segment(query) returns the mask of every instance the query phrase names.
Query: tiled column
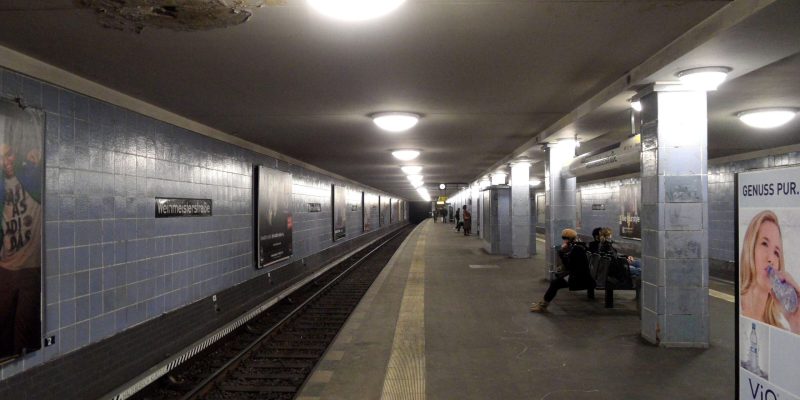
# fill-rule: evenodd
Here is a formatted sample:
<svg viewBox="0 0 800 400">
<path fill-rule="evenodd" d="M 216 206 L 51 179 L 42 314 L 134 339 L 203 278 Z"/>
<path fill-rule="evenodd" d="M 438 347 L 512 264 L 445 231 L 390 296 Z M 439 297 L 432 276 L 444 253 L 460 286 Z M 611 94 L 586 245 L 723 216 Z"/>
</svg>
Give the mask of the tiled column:
<svg viewBox="0 0 800 400">
<path fill-rule="evenodd" d="M 641 93 L 642 109 L 641 201 L 642 253 L 643 257 L 641 334 L 647 341 L 667 347 L 707 347 L 709 343 L 708 288 L 707 127 L 706 93 L 702 91 L 687 91 L 676 85 L 655 85 Z"/>
<path fill-rule="evenodd" d="M 561 231 L 566 228 L 574 228 L 576 215 L 575 202 L 576 178 L 566 178 L 561 175 L 562 166 L 568 165 L 574 157 L 575 147 L 574 140 L 564 140 L 554 145 L 548 145 L 545 167 L 545 240 L 547 261 L 546 266 L 546 273 L 551 269 L 554 258 L 553 246 L 561 243 Z"/>
<path fill-rule="evenodd" d="M 519 161 L 511 164 L 511 245 L 511 258 L 528 258 L 531 254 L 531 217 L 530 186 L 529 182 L 530 170 L 530 162 L 526 161 Z"/>
</svg>

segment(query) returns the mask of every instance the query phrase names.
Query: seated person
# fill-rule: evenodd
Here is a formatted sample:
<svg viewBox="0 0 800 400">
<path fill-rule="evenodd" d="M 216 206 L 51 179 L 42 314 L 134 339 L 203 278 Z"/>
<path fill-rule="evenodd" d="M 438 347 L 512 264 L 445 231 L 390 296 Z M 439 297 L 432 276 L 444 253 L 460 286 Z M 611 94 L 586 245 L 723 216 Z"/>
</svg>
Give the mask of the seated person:
<svg viewBox="0 0 800 400">
<path fill-rule="evenodd" d="M 616 256 L 618 252 L 614 247 L 612 237 L 613 231 L 609 228 L 605 227 L 600 229 L 598 236 L 599 239 L 598 252 L 605 253 L 610 253 L 611 256 Z"/>
<path fill-rule="evenodd" d="M 628 267 L 632 278 L 641 278 L 641 260 L 637 259 L 632 256 L 627 256 Z"/>
<path fill-rule="evenodd" d="M 588 244 L 588 251 L 592 253 L 596 253 L 599 251 L 600 239 L 599 234 L 600 236 L 600 231 L 604 228 L 600 227 L 596 227 L 598 228 L 593 229 L 592 233 L 593 241 Z"/>
<path fill-rule="evenodd" d="M 595 282 L 590 273 L 588 260 L 585 243 L 578 241 L 576 230 L 570 229 L 564 229 L 562 232 L 562 245 L 559 251 L 559 255 L 564 267 L 564 272 L 556 272 L 556 277 L 551 281 L 542 301 L 534 303 L 530 307 L 531 312 L 542 312 L 546 311 L 549 304 L 555 297 L 559 289 L 565 288 L 569 288 L 570 291 L 595 289 Z"/>
</svg>

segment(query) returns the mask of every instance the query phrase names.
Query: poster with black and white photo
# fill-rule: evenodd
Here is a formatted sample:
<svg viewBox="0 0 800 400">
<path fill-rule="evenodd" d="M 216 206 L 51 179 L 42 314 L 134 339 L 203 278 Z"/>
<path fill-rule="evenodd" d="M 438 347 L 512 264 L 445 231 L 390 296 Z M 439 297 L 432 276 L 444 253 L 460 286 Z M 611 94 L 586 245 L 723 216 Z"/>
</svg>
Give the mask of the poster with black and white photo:
<svg viewBox="0 0 800 400">
<path fill-rule="evenodd" d="M 346 187 L 339 185 L 332 185 L 332 193 L 333 197 L 332 201 L 333 207 L 333 237 L 332 235 L 333 241 L 346 237 L 346 229 L 347 197 L 346 198 L 347 191 Z"/>
<path fill-rule="evenodd" d="M 379 223 L 378 196 L 373 194 L 364 193 L 364 203 L 363 207 L 364 219 L 363 231 L 366 232 L 376 229 Z"/>
<path fill-rule="evenodd" d="M 15 104 L 2 101 L 0 107 L 0 152 L 3 164 L 3 177 L 0 181 L 0 203 L 2 207 L 0 253 L 0 363 L 41 348 L 41 306 L 42 286 L 41 282 L 43 213 L 42 205 L 43 179 L 43 150 L 44 118 L 41 112 L 21 108 Z"/>
<path fill-rule="evenodd" d="M 396 199 L 391 199 L 391 213 L 390 211 L 391 217 L 391 223 L 395 223 L 399 221 L 399 201 Z"/>
<path fill-rule="evenodd" d="M 639 208 L 640 204 L 641 193 L 639 184 L 625 184 L 620 186 L 619 190 L 621 207 L 621 211 L 619 217 L 619 236 L 627 238 L 640 239 L 641 235 L 640 212 Z"/>
<path fill-rule="evenodd" d="M 390 208 L 389 207 L 389 198 L 383 196 L 379 196 L 379 211 L 380 225 L 381 227 L 389 225 Z"/>
<path fill-rule="evenodd" d="M 259 269 L 292 256 L 292 238 L 293 224 L 291 209 L 290 210 L 292 191 L 292 174 L 261 166 L 255 166 L 254 171 L 255 175 L 256 211 L 256 265 Z"/>
<path fill-rule="evenodd" d="M 791 242 L 800 234 L 800 166 L 750 171 L 737 174 L 737 208 L 736 212 L 738 273 L 737 296 L 738 321 L 737 366 L 739 387 L 737 391 L 740 399 L 800 399 L 800 381 L 798 373 L 798 361 L 800 357 L 800 272 L 800 248 Z"/>
</svg>

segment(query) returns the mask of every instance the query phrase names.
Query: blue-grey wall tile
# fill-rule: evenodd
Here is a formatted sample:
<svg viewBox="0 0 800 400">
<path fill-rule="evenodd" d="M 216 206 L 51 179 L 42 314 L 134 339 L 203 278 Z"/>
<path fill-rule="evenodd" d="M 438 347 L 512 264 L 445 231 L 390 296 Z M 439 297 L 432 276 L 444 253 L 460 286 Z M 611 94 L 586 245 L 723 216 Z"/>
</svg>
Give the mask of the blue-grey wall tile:
<svg viewBox="0 0 800 400">
<path fill-rule="evenodd" d="M 87 295 L 80 297 L 76 298 L 75 302 L 76 306 L 76 322 L 83 322 L 91 318 L 91 297 Z"/>
<path fill-rule="evenodd" d="M 83 347 L 87 345 L 91 342 L 91 321 L 87 320 L 75 325 L 76 333 L 75 343 L 77 348 Z"/>
<path fill-rule="evenodd" d="M 51 113 L 60 114 L 59 99 L 59 89 L 51 85 L 44 83 L 42 87 L 43 99 L 43 107 L 47 112 Z"/>
<path fill-rule="evenodd" d="M 76 304 L 74 299 L 70 298 L 69 300 L 62 300 L 60 304 L 60 322 L 61 326 L 67 326 L 75 323 L 76 313 Z M 63 283 L 63 276 L 62 281 Z"/>
<path fill-rule="evenodd" d="M 75 247 L 74 250 L 75 269 L 77 272 L 89 270 L 90 266 L 90 250 L 89 246 L 81 246 L 79 247 Z"/>
<path fill-rule="evenodd" d="M 22 93 L 22 77 L 18 74 L 8 70 L 4 69 L 2 71 L 2 87 L 3 95 L 8 98 L 16 98 L 21 97 Z"/>
<path fill-rule="evenodd" d="M 73 247 L 66 248 L 61 248 L 59 251 L 59 268 L 60 274 L 69 274 L 74 273 L 75 269 L 75 252 Z"/>
</svg>

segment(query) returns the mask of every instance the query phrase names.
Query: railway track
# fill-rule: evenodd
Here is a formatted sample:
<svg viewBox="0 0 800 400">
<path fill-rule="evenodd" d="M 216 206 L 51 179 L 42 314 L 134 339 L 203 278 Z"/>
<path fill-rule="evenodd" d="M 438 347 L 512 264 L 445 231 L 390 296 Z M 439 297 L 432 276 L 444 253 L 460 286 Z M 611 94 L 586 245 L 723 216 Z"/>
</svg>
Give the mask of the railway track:
<svg viewBox="0 0 800 400">
<path fill-rule="evenodd" d="M 342 262 L 232 333 L 216 344 L 133 397 L 138 400 L 180 399 L 184 400 L 293 399 L 313 369 L 372 283 L 413 227 L 408 226 L 376 244 L 360 251 Z"/>
</svg>

